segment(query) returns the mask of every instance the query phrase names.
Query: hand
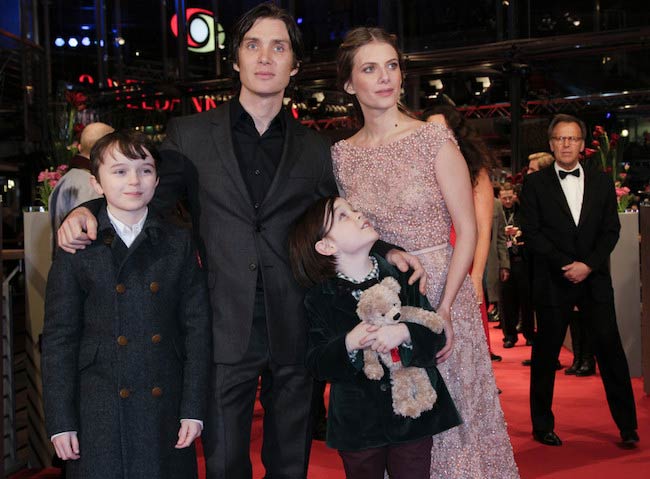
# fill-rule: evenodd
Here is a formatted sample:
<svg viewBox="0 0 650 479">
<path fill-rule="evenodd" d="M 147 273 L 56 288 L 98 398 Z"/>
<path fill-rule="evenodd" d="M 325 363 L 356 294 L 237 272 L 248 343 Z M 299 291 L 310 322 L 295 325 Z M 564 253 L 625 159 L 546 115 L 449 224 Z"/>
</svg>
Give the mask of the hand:
<svg viewBox="0 0 650 479">
<path fill-rule="evenodd" d="M 411 340 L 410 333 L 407 326 L 401 322 L 400 324 L 386 325 L 379 327 L 361 340 L 362 344 L 369 344 L 372 340 L 371 349 L 380 353 L 386 353 L 402 344 Z"/>
<path fill-rule="evenodd" d="M 582 282 L 592 271 L 590 267 L 584 263 L 576 261 L 562 267 L 562 269 L 564 272 L 564 277 L 571 282 L 575 284 Z"/>
<path fill-rule="evenodd" d="M 181 426 L 178 433 L 178 440 L 174 448 L 178 449 L 185 448 L 189 446 L 193 443 L 195 439 L 201 435 L 201 424 L 195 421 L 190 420 L 186 419 L 181 419 Z"/>
<path fill-rule="evenodd" d="M 74 254 L 76 250 L 83 249 L 97 238 L 97 223 L 96 219 L 88 209 L 84 207 L 79 207 L 71 212 L 60 227 L 57 233 L 57 238 L 59 246 L 65 251 Z"/>
<path fill-rule="evenodd" d="M 63 460 L 76 460 L 80 458 L 80 451 L 78 439 L 76 431 L 70 431 L 59 435 L 52 440 L 55 451 L 58 457 Z"/>
<path fill-rule="evenodd" d="M 499 275 L 501 283 L 502 282 L 507 282 L 510 276 L 510 270 L 507 268 L 500 268 Z"/>
<path fill-rule="evenodd" d="M 481 277 L 471 275 L 470 278 L 472 282 L 475 292 L 477 299 L 479 305 L 483 303 L 484 299 L 482 279 L 482 275 Z"/>
<path fill-rule="evenodd" d="M 386 260 L 391 264 L 397 267 L 402 272 L 407 272 L 410 268 L 414 270 L 408 281 L 408 285 L 413 285 L 419 278 L 419 290 L 421 294 L 426 295 L 426 289 L 427 275 L 419 259 L 415 256 L 403 251 L 396 249 L 391 249 L 386 255 Z"/>
<path fill-rule="evenodd" d="M 363 339 L 367 337 L 369 333 L 376 331 L 379 327 L 370 325 L 364 322 L 359 322 L 352 330 L 348 332 L 345 338 L 345 343 L 347 351 L 350 352 L 355 350 L 364 349 L 371 345 L 372 341 L 363 342 Z"/>
<path fill-rule="evenodd" d="M 447 360 L 451 355 L 453 350 L 454 334 L 453 327 L 451 321 L 450 309 L 438 307 L 437 314 L 444 320 L 443 327 L 446 338 L 446 342 L 444 347 L 436 354 L 437 363 L 441 363 Z"/>
</svg>

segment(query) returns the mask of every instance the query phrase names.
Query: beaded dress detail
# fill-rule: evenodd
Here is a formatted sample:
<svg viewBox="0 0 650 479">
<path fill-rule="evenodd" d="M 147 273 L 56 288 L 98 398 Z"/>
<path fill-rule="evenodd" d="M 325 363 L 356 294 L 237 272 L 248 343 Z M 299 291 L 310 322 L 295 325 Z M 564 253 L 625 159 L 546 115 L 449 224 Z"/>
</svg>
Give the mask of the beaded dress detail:
<svg viewBox="0 0 650 479">
<path fill-rule="evenodd" d="M 372 223 L 383 240 L 400 246 L 409 251 L 428 250 L 417 255 L 428 273 L 427 295 L 432 305 L 437 306 L 440 302 L 452 253 L 449 241 L 451 219 L 437 181 L 434 166 L 440 148 L 448 141 L 455 141 L 451 131 L 440 125 L 427 123 L 405 137 L 389 144 L 376 147 L 357 147 L 344 140 L 335 144 L 332 149 L 334 172 L 342 195 L 355 207 L 362 211 Z M 476 297 L 468 275 L 456 297 L 451 313 L 455 339 L 453 353 L 448 360 L 438 366 L 464 423 L 433 437 L 431 477 L 437 479 L 518 479 L 519 476 L 498 395 Z"/>
</svg>

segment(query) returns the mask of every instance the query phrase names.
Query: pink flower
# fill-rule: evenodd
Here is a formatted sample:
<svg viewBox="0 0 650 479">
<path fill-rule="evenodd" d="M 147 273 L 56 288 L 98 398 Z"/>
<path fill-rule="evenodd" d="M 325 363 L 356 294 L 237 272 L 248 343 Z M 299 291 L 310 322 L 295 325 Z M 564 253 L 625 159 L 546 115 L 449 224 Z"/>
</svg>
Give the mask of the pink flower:
<svg viewBox="0 0 650 479">
<path fill-rule="evenodd" d="M 600 147 L 600 142 L 597 140 L 593 140 L 591 144 L 592 144 L 593 147 L 598 148 Z"/>
<path fill-rule="evenodd" d="M 616 133 L 612 133 L 611 138 L 612 141 L 615 142 L 619 140 L 620 139 L 620 135 Z"/>
<path fill-rule="evenodd" d="M 50 187 L 54 188 L 56 185 L 58 181 L 53 179 L 52 179 L 48 181 Z"/>
<path fill-rule="evenodd" d="M 61 173 L 62 174 L 66 172 L 69 168 L 69 166 L 65 164 L 62 164 L 57 167 L 57 171 Z"/>
<path fill-rule="evenodd" d="M 625 173 L 621 173 L 620 172 L 619 177 L 621 180 L 625 180 L 627 176 L 627 174 Z"/>
<path fill-rule="evenodd" d="M 597 125 L 596 127 L 595 125 L 595 131 L 593 131 L 599 135 L 601 135 L 605 133 L 604 127 Z"/>
<path fill-rule="evenodd" d="M 630 189 L 627 187 L 620 187 L 615 189 L 616 191 L 616 195 L 619 199 L 624 196 L 628 195 L 630 193 Z"/>
<path fill-rule="evenodd" d="M 39 174 L 37 180 L 38 182 L 42 182 L 46 180 L 48 171 L 46 170 L 39 172 Z"/>
</svg>

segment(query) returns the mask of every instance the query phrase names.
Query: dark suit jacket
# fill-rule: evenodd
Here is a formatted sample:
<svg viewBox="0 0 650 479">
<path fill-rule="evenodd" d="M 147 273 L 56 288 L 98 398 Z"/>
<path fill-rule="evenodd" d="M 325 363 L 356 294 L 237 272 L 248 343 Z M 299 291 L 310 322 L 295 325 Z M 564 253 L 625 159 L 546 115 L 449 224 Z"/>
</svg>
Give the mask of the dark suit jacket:
<svg viewBox="0 0 650 479">
<path fill-rule="evenodd" d="M 329 146 L 325 139 L 303 126 L 286 114 L 286 133 L 281 161 L 266 197 L 257 210 L 253 205 L 241 174 L 233 148 L 229 109 L 231 104 L 227 103 L 218 108 L 195 115 L 172 119 L 167 127 L 167 138 L 161 148 L 162 161 L 161 176 L 154 203 L 158 208 L 170 208 L 181 195 L 187 198 L 195 227 L 204 247 L 213 314 L 214 362 L 231 364 L 238 361 L 246 351 L 252 326 L 254 300 L 258 274 L 262 275 L 265 290 L 266 316 L 271 356 L 280 364 L 303 363 L 306 345 L 307 325 L 305 320 L 303 301 L 304 292 L 293 279 L 288 257 L 287 235 L 290 226 L 317 198 L 338 193 L 333 175 Z"/>
<path fill-rule="evenodd" d="M 533 295 L 535 303 L 540 306 L 559 306 L 582 298 L 598 302 L 614 301 L 608 259 L 618 239 L 620 227 L 615 192 L 611 178 L 603 172 L 584 167 L 585 172 L 583 201 L 579 223 L 576 227 L 561 187 L 555 168 L 549 167 L 525 177 L 521 198 L 522 206 L 522 229 L 526 239 L 526 247 L 533 256 Z M 561 268 L 575 261 L 582 261 L 593 270 L 584 282 L 575 285 L 564 278 Z"/>
<path fill-rule="evenodd" d="M 48 434 L 77 430 L 80 438 L 81 459 L 68 462 L 68 477 L 91 478 L 196 478 L 197 470 L 194 448 L 174 449 L 181 418 L 205 419 L 211 358 L 210 313 L 204 274 L 198 267 L 196 253 L 188 231 L 159 221 L 150 213 L 140 234 L 128 249 L 114 231 L 104 208 L 98 214 L 98 239 L 75 255 L 59 250 L 49 274 L 46 297 L 42 360 L 44 405 Z"/>
<path fill-rule="evenodd" d="M 444 382 L 437 369 L 435 355 L 445 344 L 445 334 L 436 334 L 419 324 L 405 323 L 409 329 L 413 349 L 400 347 L 399 352 L 402 362 L 406 366 L 426 368 L 438 397 L 433 409 L 424 413 L 417 419 L 401 417 L 393 412 L 389 371 L 384 367 L 384 377 L 378 381 L 367 379 L 363 371 L 363 354 L 358 354 L 354 363 L 350 360 L 345 344 L 345 335 L 360 322 L 356 312 L 357 301 L 349 293 L 339 294 L 336 287 L 336 278 L 313 287 L 307 294 L 305 300 L 310 325 L 308 350 L 306 363 L 308 368 L 317 379 L 331 382 L 327 427 L 327 446 L 341 450 L 357 450 L 406 442 L 444 431 L 461 423 L 460 418 Z M 396 277 L 401 286 L 400 299 L 404 305 L 421 307 L 432 310 L 426 298 L 418 292 L 418 283 L 408 286 L 408 274 L 400 272 L 377 255 L 381 279 L 388 276 Z"/>
</svg>

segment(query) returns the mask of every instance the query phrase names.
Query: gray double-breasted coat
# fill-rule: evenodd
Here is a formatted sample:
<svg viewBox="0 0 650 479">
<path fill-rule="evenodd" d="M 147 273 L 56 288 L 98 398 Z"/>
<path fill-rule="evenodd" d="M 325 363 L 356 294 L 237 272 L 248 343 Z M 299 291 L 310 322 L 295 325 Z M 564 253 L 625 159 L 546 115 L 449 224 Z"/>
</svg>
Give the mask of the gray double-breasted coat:
<svg viewBox="0 0 650 479">
<path fill-rule="evenodd" d="M 197 470 L 194 446 L 180 450 L 174 449 L 181 418 L 204 419 L 207 397 L 207 385 L 211 355 L 211 325 L 206 282 L 188 232 L 149 216 L 135 242 L 128 249 L 115 233 L 103 206 L 98 216 L 98 239 L 74 255 L 59 251 L 48 277 L 42 361 L 46 423 L 48 434 L 77 430 L 80 443 L 80 460 L 68 461 L 67 477 L 82 478 L 176 479 L 196 477 Z"/>
</svg>

